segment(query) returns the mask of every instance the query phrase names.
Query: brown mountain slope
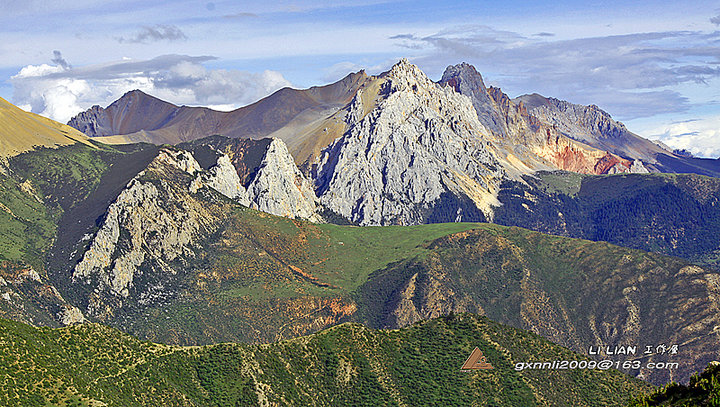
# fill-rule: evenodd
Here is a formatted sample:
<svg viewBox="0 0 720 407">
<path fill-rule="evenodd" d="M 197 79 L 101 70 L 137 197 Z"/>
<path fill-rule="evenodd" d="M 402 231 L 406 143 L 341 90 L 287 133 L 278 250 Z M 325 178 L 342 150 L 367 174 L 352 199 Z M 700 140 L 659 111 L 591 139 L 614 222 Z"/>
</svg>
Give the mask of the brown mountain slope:
<svg viewBox="0 0 720 407">
<path fill-rule="evenodd" d="M 564 122 L 557 125 L 540 120 L 531 113 L 532 105 L 528 106 L 523 98 L 512 99 L 498 88 L 485 86 L 482 76 L 472 65 L 462 63 L 447 68 L 438 84 L 452 87 L 456 92 L 470 97 L 480 121 L 499 141 L 496 145 L 499 157 L 507 162 L 506 167 L 510 168 L 515 167 L 522 173 L 552 168 L 581 173 L 600 174 L 623 172 L 644 172 L 644 168 L 638 163 L 633 168 L 633 160 L 624 159 L 620 156 L 639 158 L 645 161 L 647 157 L 607 149 L 604 145 L 590 143 L 579 137 L 573 137 L 575 133 L 584 132 L 589 133 L 594 122 L 586 120 L 573 131 L 565 132 L 557 130 Z"/>
<path fill-rule="evenodd" d="M 561 134 L 603 150 L 625 156 L 632 156 L 645 162 L 651 164 L 656 162 L 655 157 L 659 154 L 667 154 L 671 153 L 658 145 L 627 130 L 623 124 L 612 119 L 609 114 L 594 105 L 586 106 L 574 104 L 553 98 L 547 98 L 537 94 L 523 95 L 513 100 L 517 103 L 522 102 L 529 113 L 535 116 L 542 122 L 554 127 Z"/>
<path fill-rule="evenodd" d="M 593 147 L 624 158 L 641 160 L 645 167 L 654 172 L 675 173 L 692 173 L 715 177 L 720 176 L 720 160 L 691 157 L 676 154 L 651 141 L 631 132 L 620 122 L 616 121 L 606 112 L 595 105 L 583 106 L 552 98 L 547 98 L 537 94 L 519 96 L 511 101 L 517 104 L 522 104 L 528 113 L 535 121 L 551 128 L 558 134 Z"/>
<path fill-rule="evenodd" d="M 50 147 L 80 143 L 92 146 L 88 141 L 88 137 L 75 129 L 36 114 L 26 112 L 10 103 L 4 99 L 0 97 L 0 159 L 8 158 L 33 149 L 39 146 Z"/>
<path fill-rule="evenodd" d="M 277 137 L 286 142 L 297 162 L 302 162 L 318 148 L 314 148 L 316 131 L 319 124 L 349 102 L 357 90 L 368 78 L 364 71 L 352 74 L 333 84 L 301 90 L 284 88 L 253 104 L 228 112 L 222 112 L 202 107 L 180 107 L 160 100 L 137 90 L 128 93 L 105 109 L 95 106 L 70 120 L 69 125 L 108 144 L 120 144 L 134 142 L 143 142 L 175 144 L 217 134 L 233 137 L 244 137 L 257 139 L 265 137 Z M 329 143 L 321 138 L 321 147 Z"/>
</svg>

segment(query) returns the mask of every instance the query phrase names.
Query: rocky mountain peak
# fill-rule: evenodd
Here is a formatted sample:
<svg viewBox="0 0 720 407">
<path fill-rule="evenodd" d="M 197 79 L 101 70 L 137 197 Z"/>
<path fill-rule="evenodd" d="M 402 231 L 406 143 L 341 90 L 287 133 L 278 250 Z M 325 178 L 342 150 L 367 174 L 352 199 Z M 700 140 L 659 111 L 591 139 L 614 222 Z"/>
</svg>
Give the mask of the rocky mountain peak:
<svg viewBox="0 0 720 407">
<path fill-rule="evenodd" d="M 410 63 L 405 57 L 397 63 L 387 72 L 381 75 L 382 76 L 389 80 L 391 85 L 389 91 L 393 92 L 401 90 L 410 90 L 417 91 L 421 89 L 426 89 L 435 86 L 434 82 L 429 79 L 426 74 L 415 65 Z"/>
<path fill-rule="evenodd" d="M 461 86 L 481 92 L 486 92 L 486 88 L 482 76 L 473 65 L 464 62 L 459 64 L 448 66 L 444 72 L 440 82 L 442 84 L 446 84 L 453 87 L 457 92 L 461 93 L 460 88 Z"/>
<path fill-rule="evenodd" d="M 171 106 L 177 108 L 177 106 L 168 102 L 164 101 L 146 93 L 138 89 L 136 89 L 127 92 L 120 98 L 107 107 L 111 108 L 112 106 L 121 107 L 133 104 L 134 103 L 142 103 L 143 105 L 148 104 L 148 105 L 159 104 Z"/>
<path fill-rule="evenodd" d="M 232 139 L 221 136 L 213 136 L 191 142 L 179 144 L 179 148 L 187 149 L 188 154 L 197 156 L 201 166 L 207 170 L 195 179 L 190 187 L 193 193 L 205 185 L 246 206 L 276 215 L 315 221 L 323 220 L 317 215 L 317 200 L 311 184 L 297 167 L 284 142 L 277 138 L 256 140 L 246 139 Z"/>
<path fill-rule="evenodd" d="M 82 132 L 91 137 L 97 137 L 131 133 L 143 130 L 152 130 L 161 126 L 174 114 L 180 109 L 178 106 L 149 95 L 139 90 L 133 90 L 126 93 L 120 98 L 105 108 L 94 106 L 90 109 L 80 113 L 69 120 L 68 125 Z"/>
<path fill-rule="evenodd" d="M 478 117 L 470 99 L 448 87 L 437 86 L 416 66 L 402 59 L 389 71 L 380 76 L 382 89 L 377 98 L 359 91 L 347 108 L 346 121 L 348 130 L 323 151 L 315 165 L 312 174 L 320 201 L 325 207 L 346 218 L 363 225 L 404 224 L 456 221 L 483 221 L 492 217 L 493 206 L 497 204 L 495 195 L 504 172 L 497 160 L 490 151 L 488 140 L 491 136 Z M 374 100 L 373 105 L 366 104 L 366 100 Z"/>
<path fill-rule="evenodd" d="M 132 97 L 139 97 L 143 95 L 150 96 L 138 89 L 134 89 L 134 90 L 127 91 L 127 92 L 123 94 L 123 95 L 120 99 Z"/>
<path fill-rule="evenodd" d="M 483 81 L 482 75 L 477 71 L 475 67 L 467 63 L 463 63 L 447 67 L 439 83 L 441 86 L 450 86 L 457 92 L 463 95 L 470 97 L 479 119 L 483 125 L 497 136 L 502 137 L 507 135 L 508 131 L 505 118 L 497 108 L 498 102 L 489 93 Z"/>
</svg>

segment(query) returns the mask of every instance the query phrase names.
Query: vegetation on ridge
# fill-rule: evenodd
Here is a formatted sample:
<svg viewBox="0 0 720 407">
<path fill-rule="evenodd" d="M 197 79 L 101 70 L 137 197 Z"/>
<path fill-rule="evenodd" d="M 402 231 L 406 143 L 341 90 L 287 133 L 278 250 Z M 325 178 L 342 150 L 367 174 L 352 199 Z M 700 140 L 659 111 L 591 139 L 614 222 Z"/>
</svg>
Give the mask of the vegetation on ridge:
<svg viewBox="0 0 720 407">
<path fill-rule="evenodd" d="M 651 394 L 642 396 L 632 400 L 630 407 L 672 406 L 683 407 L 715 407 L 720 406 L 720 363 L 714 361 L 702 372 L 691 377 L 688 385 L 684 385 L 672 382 L 661 388 Z"/>
<path fill-rule="evenodd" d="M 200 347 L 173 347 L 145 342 L 101 325 L 87 324 L 58 329 L 38 328 L 0 319 L 0 403 L 28 406 L 59 405 L 166 405 L 170 406 L 287 405 L 307 406 L 312 405 L 487 405 L 510 406 L 524 405 L 587 406 L 620 405 L 653 387 L 613 370 L 514 370 L 517 362 L 561 360 L 581 360 L 585 358 L 535 335 L 493 322 L 481 316 L 462 314 L 424 322 L 401 330 L 371 330 L 357 324 L 345 324 L 308 336 L 266 345 L 223 344 Z M 464 372 L 459 369 L 475 347 L 480 348 L 494 369 Z"/>
<path fill-rule="evenodd" d="M 697 264 L 720 269 L 720 179 L 693 174 L 626 174 L 607 176 L 584 175 L 559 171 L 541 173 L 525 177 L 526 184 L 508 181 L 504 183 L 498 199 L 504 204 L 496 210 L 494 221 L 499 224 L 522 227 L 545 233 L 612 243 L 618 245 L 680 257 Z"/>
</svg>

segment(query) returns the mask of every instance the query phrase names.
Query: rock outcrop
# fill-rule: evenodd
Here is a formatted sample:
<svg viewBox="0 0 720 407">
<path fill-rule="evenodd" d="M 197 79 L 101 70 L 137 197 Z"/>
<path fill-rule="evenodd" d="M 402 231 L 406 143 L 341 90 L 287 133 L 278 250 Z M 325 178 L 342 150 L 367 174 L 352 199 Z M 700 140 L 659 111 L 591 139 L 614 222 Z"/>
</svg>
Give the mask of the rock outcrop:
<svg viewBox="0 0 720 407">
<path fill-rule="evenodd" d="M 228 155 L 223 154 L 217 158 L 216 164 L 209 168 L 207 172 L 201 174 L 194 180 L 190 186 L 190 191 L 194 193 L 203 187 L 211 187 L 227 197 L 235 200 L 245 206 L 250 206 L 251 202 L 247 190 L 243 185 L 237 172 Z"/>
<path fill-rule="evenodd" d="M 0 264 L 0 317 L 13 319 L 35 325 L 50 326 L 54 327 L 85 322 L 84 314 L 76 307 L 67 302 L 55 286 L 31 267 L 2 260 Z"/>
<path fill-rule="evenodd" d="M 171 266 L 175 260 L 182 257 L 193 257 L 200 241 L 214 230 L 222 216 L 221 205 L 210 200 L 201 200 L 191 194 L 190 185 L 194 175 L 202 170 L 190 152 L 163 148 L 148 167 L 133 179 L 110 206 L 98 231 L 91 239 L 89 247 L 78 264 L 73 268 L 72 279 L 76 283 L 89 281 L 99 295 L 91 296 L 88 312 L 95 317 L 102 316 L 111 309 L 104 307 L 103 293 L 122 298 L 131 296 L 140 301 L 151 301 L 154 290 L 162 290 L 162 284 L 153 284 L 181 274 L 181 269 Z"/>
<path fill-rule="evenodd" d="M 616 121 L 606 112 L 595 105 L 584 106 L 553 98 L 546 98 L 537 94 L 519 96 L 514 102 L 524 104 L 529 114 L 535 117 L 537 121 L 551 128 L 558 134 L 583 143 L 589 146 L 624 158 L 630 163 L 636 160 L 653 165 L 658 164 L 657 156 L 662 154 L 671 155 L 670 151 L 651 141 L 643 138 L 631 132 L 621 123 Z M 625 172 L 633 172 L 631 163 Z"/>
<path fill-rule="evenodd" d="M 114 311 L 128 304 L 149 305 L 173 295 L 173 288 L 187 271 L 183 265 L 194 258 L 206 239 L 219 228 L 228 204 L 220 198 L 219 193 L 243 205 L 281 216 L 321 221 L 317 214 L 316 199 L 311 185 L 299 171 L 282 141 L 277 139 L 267 141 L 235 140 L 215 137 L 186 147 L 202 157 L 202 166 L 192 152 L 178 148 L 163 148 L 146 169 L 132 179 L 108 208 L 98 230 L 87 238 L 89 243 L 77 265 L 72 270 L 73 283 L 93 287 L 93 292 L 88 294 L 86 313 L 101 320 L 111 317 Z M 257 168 L 249 169 L 242 165 L 233 166 L 233 159 L 245 152 L 264 149 L 261 157 L 235 160 L 247 166 L 257 161 Z M 63 321 L 78 322 L 78 313 L 70 310 L 62 315 Z M 212 149 L 223 144 L 228 148 L 242 144 L 245 148 Z M 237 172 L 248 173 L 245 185 Z"/>
<path fill-rule="evenodd" d="M 500 205 L 495 198 L 499 183 L 508 179 L 520 180 L 522 176 L 541 170 L 563 170 L 593 174 L 607 174 L 648 171 L 640 160 L 626 159 L 610 152 L 592 147 L 557 131 L 555 127 L 530 114 L 523 101 L 514 101 L 497 88 L 486 88 L 481 75 L 472 66 L 465 63 L 449 67 L 437 84 L 428 79 L 417 67 L 403 60 L 386 73 L 374 78 L 359 90 L 342 115 L 346 131 L 324 150 L 310 171 L 321 204 L 351 221 L 364 225 L 409 224 L 449 221 L 492 221 L 494 208 Z"/>
<path fill-rule="evenodd" d="M 273 139 L 268 146 L 264 157 L 257 170 L 254 178 L 248 186 L 247 192 L 252 208 L 280 216 L 317 221 L 322 220 L 317 213 L 317 200 L 312 185 L 299 170 L 283 142 L 279 139 Z"/>
<path fill-rule="evenodd" d="M 348 130 L 332 144 L 324 150 L 312 170 L 316 191 L 322 204 L 337 213 L 360 225 L 416 224 L 430 221 L 485 220 L 492 217 L 492 206 L 497 203 L 495 196 L 503 170 L 488 148 L 489 131 L 479 121 L 470 99 L 449 88 L 438 86 L 416 67 L 403 59 L 387 73 L 375 79 L 376 83 L 367 89 L 376 89 L 376 93 L 361 89 L 347 108 L 346 120 Z"/>
<path fill-rule="evenodd" d="M 202 157 L 203 165 L 207 170 L 194 181 L 192 188 L 196 190 L 201 186 L 209 186 L 246 206 L 279 216 L 316 221 L 323 220 L 318 214 L 318 203 L 311 183 L 299 170 L 283 141 L 279 139 L 232 139 L 220 136 L 213 136 L 177 146 L 193 152 L 197 156 Z"/>
<path fill-rule="evenodd" d="M 470 98 L 480 121 L 485 127 L 498 136 L 508 135 L 508 119 L 498 107 L 494 99 L 488 92 L 481 75 L 472 65 L 465 63 L 452 66 L 448 66 L 444 72 L 439 84 L 452 87 L 457 92 Z"/>
</svg>

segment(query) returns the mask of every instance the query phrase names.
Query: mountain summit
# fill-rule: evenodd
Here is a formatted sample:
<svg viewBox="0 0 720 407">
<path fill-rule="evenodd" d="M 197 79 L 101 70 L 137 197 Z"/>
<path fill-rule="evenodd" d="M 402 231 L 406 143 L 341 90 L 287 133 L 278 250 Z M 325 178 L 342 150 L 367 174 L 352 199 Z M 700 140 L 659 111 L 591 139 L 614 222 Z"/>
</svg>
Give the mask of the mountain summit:
<svg viewBox="0 0 720 407">
<path fill-rule="evenodd" d="M 488 148 L 488 131 L 479 121 L 469 100 L 451 89 L 438 86 L 414 65 L 402 59 L 387 72 L 374 79 L 370 86 L 360 89 L 353 100 L 345 109 L 347 131 L 324 150 L 312 172 L 321 201 L 332 210 L 359 224 L 409 224 L 461 220 L 483 221 L 491 217 L 495 194 L 505 171 Z"/>
<path fill-rule="evenodd" d="M 481 75 L 473 66 L 464 62 L 457 65 L 447 67 L 439 83 L 450 86 L 458 93 L 469 96 L 478 115 L 479 120 L 491 131 L 499 135 L 505 135 L 508 133 L 506 120 L 501 113 L 496 107 L 494 101 L 487 91 Z"/>
<path fill-rule="evenodd" d="M 121 144 L 137 142 L 148 142 L 158 144 L 175 144 L 218 134 L 227 136 L 258 139 L 266 137 L 280 138 L 286 143 L 298 162 L 302 162 L 316 150 L 313 146 L 318 132 L 318 123 L 348 103 L 362 84 L 368 79 L 364 71 L 348 75 L 339 81 L 329 85 L 301 90 L 284 88 L 257 102 L 229 112 L 222 112 L 203 107 L 178 106 L 158 99 L 138 90 L 128 92 L 105 109 L 95 106 L 71 119 L 68 124 L 92 137 L 102 137 L 98 140 L 110 144 Z M 319 141 L 327 144 L 331 141 L 319 136 Z"/>
</svg>

